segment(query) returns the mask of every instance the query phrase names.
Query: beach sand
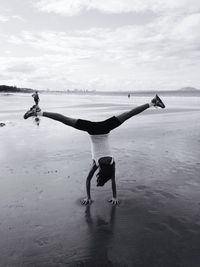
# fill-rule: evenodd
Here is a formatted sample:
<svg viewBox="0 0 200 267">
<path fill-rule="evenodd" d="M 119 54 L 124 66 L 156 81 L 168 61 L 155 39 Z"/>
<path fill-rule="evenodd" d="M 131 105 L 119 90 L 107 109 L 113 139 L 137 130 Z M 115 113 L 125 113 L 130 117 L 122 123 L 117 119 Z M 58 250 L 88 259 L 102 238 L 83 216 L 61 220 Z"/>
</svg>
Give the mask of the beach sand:
<svg viewBox="0 0 200 267">
<path fill-rule="evenodd" d="M 33 267 L 81 266 L 168 267 L 200 267 L 200 133 L 200 99 L 184 98 L 179 106 L 178 97 L 163 99 L 167 106 L 166 110 L 150 109 L 126 122 L 111 133 L 110 142 L 116 162 L 116 176 L 118 195 L 121 202 L 119 206 L 113 206 L 107 201 L 111 196 L 111 186 L 109 182 L 102 188 L 96 187 L 95 176 L 92 182 L 92 197 L 94 201 L 91 206 L 81 206 L 80 201 L 85 195 L 85 179 L 91 164 L 90 145 L 87 134 L 43 117 L 39 127 L 33 124 L 32 119 L 23 120 L 23 114 L 32 103 L 31 97 L 26 95 L 1 96 L 0 122 L 7 123 L 0 130 L 0 164 L 1 168 L 0 179 L 0 267 Z M 41 107 L 45 110 L 62 113 L 71 116 L 97 120 L 101 120 L 137 105 L 146 102 L 145 97 L 136 99 L 106 98 L 94 96 L 70 96 L 70 97 L 42 95 Z"/>
</svg>

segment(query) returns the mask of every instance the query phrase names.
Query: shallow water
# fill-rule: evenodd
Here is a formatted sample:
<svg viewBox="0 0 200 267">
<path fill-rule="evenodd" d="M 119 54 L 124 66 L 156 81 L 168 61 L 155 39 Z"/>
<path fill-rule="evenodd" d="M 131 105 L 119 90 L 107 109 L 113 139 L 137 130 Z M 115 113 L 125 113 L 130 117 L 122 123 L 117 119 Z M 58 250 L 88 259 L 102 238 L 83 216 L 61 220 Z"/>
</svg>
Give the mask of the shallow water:
<svg viewBox="0 0 200 267">
<path fill-rule="evenodd" d="M 163 97 L 167 110 L 151 109 L 125 123 L 111 134 L 111 142 L 117 165 L 116 177 L 120 206 L 112 207 L 107 201 L 111 195 L 110 183 L 103 188 L 96 188 L 95 179 L 92 183 L 92 195 L 95 203 L 87 207 L 80 206 L 80 199 L 85 196 L 85 180 L 91 160 L 88 135 L 54 121 L 43 118 L 39 127 L 33 124 L 32 119 L 23 120 L 23 113 L 34 103 L 30 95 L 19 94 L 8 96 L 0 96 L 0 122 L 5 122 L 7 126 L 0 128 L 0 164 L 1 168 L 0 181 L 0 247 L 1 253 L 0 266 L 49 266 L 108 266 L 199 267 L 200 263 L 199 249 L 200 245 L 200 181 L 199 177 L 200 169 L 200 134 L 200 97 Z M 146 97 L 135 97 L 130 99 L 119 96 L 107 96 L 49 95 L 41 94 L 41 107 L 45 110 L 63 113 L 70 116 L 92 119 L 102 119 L 150 100 Z"/>
</svg>

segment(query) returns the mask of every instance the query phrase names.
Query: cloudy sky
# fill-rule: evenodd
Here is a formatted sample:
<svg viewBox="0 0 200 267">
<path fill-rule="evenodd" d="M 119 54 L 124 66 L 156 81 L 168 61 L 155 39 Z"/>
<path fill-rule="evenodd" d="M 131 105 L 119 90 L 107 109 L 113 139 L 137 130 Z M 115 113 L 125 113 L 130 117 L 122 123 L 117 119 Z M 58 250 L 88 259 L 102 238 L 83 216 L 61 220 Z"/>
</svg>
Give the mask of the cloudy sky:
<svg viewBox="0 0 200 267">
<path fill-rule="evenodd" d="M 5 0 L 0 0 L 0 84 L 15 85 L 21 87 L 25 87 L 41 89 L 76 89 L 74 88 L 93 90 L 127 90 L 178 89 L 185 86 L 192 86 L 200 88 L 200 0 L 194 0 Z"/>
</svg>

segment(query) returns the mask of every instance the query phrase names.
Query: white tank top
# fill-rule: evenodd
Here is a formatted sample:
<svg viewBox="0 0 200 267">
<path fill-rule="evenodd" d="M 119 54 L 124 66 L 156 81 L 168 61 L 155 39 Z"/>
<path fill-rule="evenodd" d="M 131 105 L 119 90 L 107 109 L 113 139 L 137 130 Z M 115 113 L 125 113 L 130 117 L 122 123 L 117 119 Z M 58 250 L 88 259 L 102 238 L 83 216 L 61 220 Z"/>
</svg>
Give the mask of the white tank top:
<svg viewBox="0 0 200 267">
<path fill-rule="evenodd" d="M 103 157 L 113 157 L 110 149 L 109 142 L 109 134 L 101 134 L 99 135 L 90 135 L 91 145 L 92 159 L 95 160 L 95 161 L 98 166 L 98 160 Z"/>
</svg>

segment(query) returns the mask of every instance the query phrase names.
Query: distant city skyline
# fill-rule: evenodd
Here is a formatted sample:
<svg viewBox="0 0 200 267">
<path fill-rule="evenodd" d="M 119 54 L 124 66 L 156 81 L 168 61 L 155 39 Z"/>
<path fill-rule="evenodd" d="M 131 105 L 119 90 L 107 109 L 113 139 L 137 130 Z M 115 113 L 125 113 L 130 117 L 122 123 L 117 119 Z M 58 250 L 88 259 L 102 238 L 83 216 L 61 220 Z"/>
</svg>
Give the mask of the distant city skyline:
<svg viewBox="0 0 200 267">
<path fill-rule="evenodd" d="M 68 90 L 79 89 L 104 91 L 155 90 L 174 90 L 187 86 L 200 88 L 199 70 L 200 66 L 200 1 L 196 0 L 125 0 L 80 0 L 9 0 L 1 1 L 0 20 L 0 47 L 1 51 L 0 60 L 0 84 L 46 90 Z"/>
</svg>

